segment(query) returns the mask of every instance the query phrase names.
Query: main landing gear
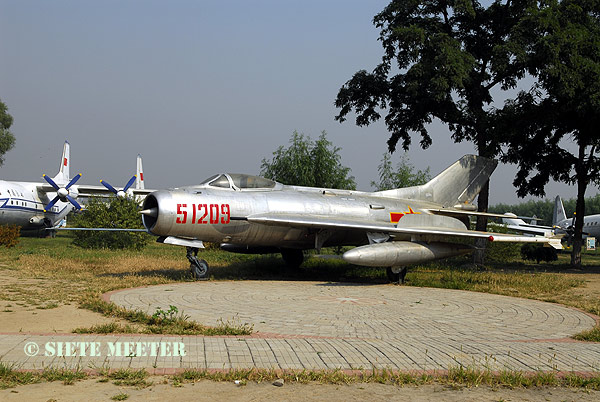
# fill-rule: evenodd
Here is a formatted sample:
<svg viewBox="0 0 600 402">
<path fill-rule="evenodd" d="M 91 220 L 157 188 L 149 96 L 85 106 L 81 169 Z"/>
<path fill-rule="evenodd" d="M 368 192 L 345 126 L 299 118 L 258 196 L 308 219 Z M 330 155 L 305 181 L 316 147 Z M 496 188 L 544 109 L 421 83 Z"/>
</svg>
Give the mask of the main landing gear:
<svg viewBox="0 0 600 402">
<path fill-rule="evenodd" d="M 204 280 L 208 278 L 208 263 L 204 260 L 197 257 L 199 249 L 195 247 L 186 247 L 187 252 L 186 256 L 190 262 L 190 268 L 192 275 L 195 280 Z"/>
<path fill-rule="evenodd" d="M 281 253 L 282 257 L 288 268 L 299 268 L 302 263 L 303 263 L 304 259 L 303 251 L 299 249 L 281 249 Z"/>
<path fill-rule="evenodd" d="M 386 273 L 389 281 L 395 284 L 403 284 L 407 273 L 408 269 L 407 267 L 387 267 L 386 269 Z"/>
</svg>

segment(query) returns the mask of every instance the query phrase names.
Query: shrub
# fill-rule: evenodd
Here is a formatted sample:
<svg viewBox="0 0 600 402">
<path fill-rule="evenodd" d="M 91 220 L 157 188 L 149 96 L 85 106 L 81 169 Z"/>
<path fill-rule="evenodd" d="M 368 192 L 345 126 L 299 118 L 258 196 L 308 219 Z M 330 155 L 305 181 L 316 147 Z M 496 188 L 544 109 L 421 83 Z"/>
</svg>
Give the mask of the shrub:
<svg viewBox="0 0 600 402">
<path fill-rule="evenodd" d="M 20 234 L 20 227 L 13 224 L 11 225 L 0 225 L 0 246 L 6 246 L 7 248 L 14 247 L 19 242 Z"/>
<path fill-rule="evenodd" d="M 519 260 L 520 255 L 520 250 L 521 244 L 508 242 L 489 242 L 486 244 L 485 255 L 485 260 L 489 262 L 504 263 L 508 263 Z M 501 225 L 488 225 L 488 232 L 508 234 L 511 232 L 507 228 Z"/>
<path fill-rule="evenodd" d="M 523 260 L 535 260 L 538 264 L 542 261 L 546 262 L 557 261 L 558 257 L 556 249 L 549 247 L 544 247 L 539 245 L 531 244 L 523 244 L 521 248 L 521 256 Z"/>
<path fill-rule="evenodd" d="M 143 229 L 141 218 L 139 214 L 139 205 L 137 199 L 123 198 L 115 198 L 108 203 L 102 201 L 98 198 L 90 198 L 85 211 L 76 217 L 74 226 L 83 228 L 138 229 Z M 150 238 L 147 233 L 139 232 L 113 231 L 76 231 L 73 244 L 85 248 L 133 249 L 139 250 L 146 246 Z"/>
<path fill-rule="evenodd" d="M 488 242 L 486 246 L 485 257 L 486 261 L 490 262 L 503 263 L 509 263 L 518 260 L 520 254 L 520 250 L 521 244 L 516 243 L 502 242 Z"/>
</svg>

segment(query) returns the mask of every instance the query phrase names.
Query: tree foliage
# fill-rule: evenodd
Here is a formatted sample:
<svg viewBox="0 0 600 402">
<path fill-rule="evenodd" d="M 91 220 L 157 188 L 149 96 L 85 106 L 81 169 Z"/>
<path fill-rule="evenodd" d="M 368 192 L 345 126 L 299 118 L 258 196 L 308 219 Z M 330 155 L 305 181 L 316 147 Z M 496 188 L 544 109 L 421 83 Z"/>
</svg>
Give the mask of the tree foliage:
<svg viewBox="0 0 600 402">
<path fill-rule="evenodd" d="M 411 142 L 411 133 L 420 133 L 422 147 L 426 148 L 433 142 L 426 127 L 435 118 L 447 124 L 455 141 L 469 140 L 475 144 L 481 156 L 495 156 L 499 145 L 491 137 L 493 102 L 492 89 L 506 90 L 514 87 L 525 74 L 518 57 L 513 56 L 520 43 L 509 41 L 511 31 L 523 15 L 528 5 L 535 2 L 528 0 L 502 2 L 497 0 L 486 8 L 479 1 L 413 0 L 393 0 L 383 11 L 375 16 L 373 22 L 380 31 L 380 40 L 384 49 L 383 61 L 370 73 L 364 70 L 358 71 L 339 91 L 334 105 L 341 110 L 335 119 L 342 122 L 351 111 L 356 112 L 356 125 L 364 126 L 380 119 L 382 111 L 386 110 L 385 122 L 391 135 L 388 141 L 389 150 L 394 151 L 399 140 L 407 150 Z"/>
<path fill-rule="evenodd" d="M 263 159 L 260 174 L 264 177 L 286 184 L 314 187 L 356 190 L 356 185 L 354 177 L 350 175 L 351 168 L 342 166 L 339 152 L 341 148 L 334 146 L 326 137 L 326 131 L 322 132 L 318 139 L 314 141 L 309 137 L 294 131 L 290 141 L 290 146 L 286 148 L 281 146 L 274 152 L 272 160 Z"/>
<path fill-rule="evenodd" d="M 143 227 L 139 213 L 139 203 L 134 199 L 117 197 L 113 199 L 108 203 L 103 201 L 98 198 L 90 198 L 86 206 L 86 211 L 77 216 L 75 220 L 75 226 L 83 228 L 118 228 L 143 229 Z M 78 246 L 86 248 L 131 249 L 139 250 L 146 246 L 151 237 L 147 233 L 139 232 L 84 231 L 83 231 L 76 231 L 73 243 Z"/>
<path fill-rule="evenodd" d="M 534 0 L 494 1 L 485 7 L 480 1 L 442 0 L 393 0 L 372 21 L 380 31 L 379 39 L 384 50 L 381 62 L 371 73 L 361 69 L 339 90 L 335 103 L 340 112 L 335 119 L 343 123 L 350 112 L 355 111 L 357 126 L 365 126 L 380 119 L 385 110 L 385 123 L 390 134 L 387 144 L 390 151 L 394 151 L 400 140 L 405 151 L 410 147 L 412 133 L 420 133 L 420 146 L 425 149 L 433 142 L 426 128 L 436 118 L 449 128 L 452 138 L 457 142 L 466 140 L 472 142 L 480 156 L 493 157 L 499 153 L 502 136 L 495 129 L 494 97 L 503 99 L 525 74 L 519 36 L 513 36 L 513 30 Z M 477 202 L 479 211 L 487 212 L 489 195 L 489 181 L 481 189 Z M 481 239 L 474 256 L 474 263 L 483 264 L 483 251 L 486 242 Z M 486 230 L 487 217 L 478 216 L 476 230 Z"/>
<path fill-rule="evenodd" d="M 508 150 L 503 160 L 518 164 L 518 172 L 514 182 L 520 196 L 528 194 L 543 195 L 545 186 L 551 178 L 555 180 L 577 185 L 577 197 L 575 231 L 572 259 L 572 265 L 580 266 L 580 255 L 585 204 L 584 195 L 589 183 L 600 184 L 600 137 L 597 130 L 600 125 L 600 0 L 551 0 L 542 3 L 536 8 L 531 8 L 527 19 L 521 22 L 520 30 L 526 49 L 528 70 L 537 77 L 537 85 L 529 92 L 521 92 L 517 98 L 508 102 L 505 108 L 497 114 L 502 117 L 498 123 L 507 136 Z M 574 149 L 568 145 L 575 143 Z"/>
<path fill-rule="evenodd" d="M 15 142 L 15 138 L 13 134 L 9 130 L 12 125 L 13 121 L 13 117 L 8 113 L 8 109 L 6 105 L 0 100 L 0 166 L 2 166 L 4 162 L 4 156 L 6 152 L 13 148 Z"/>
<path fill-rule="evenodd" d="M 378 191 L 421 185 L 427 183 L 431 178 L 429 166 L 424 170 L 419 170 L 415 171 L 415 167 L 410 162 L 406 154 L 402 155 L 394 171 L 392 160 L 392 155 L 387 151 L 383 156 L 381 163 L 378 167 L 379 177 L 379 182 L 372 181 L 370 185 Z"/>
</svg>

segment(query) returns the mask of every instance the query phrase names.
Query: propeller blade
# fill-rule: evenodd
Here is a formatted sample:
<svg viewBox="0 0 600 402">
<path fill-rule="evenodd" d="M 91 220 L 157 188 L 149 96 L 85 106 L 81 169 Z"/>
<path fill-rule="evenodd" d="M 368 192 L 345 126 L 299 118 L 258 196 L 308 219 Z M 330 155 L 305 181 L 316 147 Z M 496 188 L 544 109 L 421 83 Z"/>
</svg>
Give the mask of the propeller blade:
<svg viewBox="0 0 600 402">
<path fill-rule="evenodd" d="M 100 180 L 101 184 L 103 184 L 107 189 L 115 194 L 119 193 L 118 192 L 114 187 L 107 182 L 103 180 Z"/>
<path fill-rule="evenodd" d="M 48 212 L 56 203 L 59 200 L 59 196 L 57 196 L 52 200 L 51 200 L 49 204 L 45 207 L 44 212 Z"/>
<path fill-rule="evenodd" d="M 79 173 L 69 182 L 65 188 L 68 190 L 72 185 L 73 185 L 81 178 L 82 174 L 80 173 Z"/>
<path fill-rule="evenodd" d="M 59 190 L 59 186 L 54 182 L 54 180 L 45 174 L 43 174 L 43 178 L 56 190 Z"/>
<path fill-rule="evenodd" d="M 74 198 L 69 195 L 67 195 L 67 198 L 72 205 L 78 210 L 81 210 L 82 208 Z"/>
<path fill-rule="evenodd" d="M 136 175 L 134 175 L 129 181 L 123 189 L 124 192 L 126 192 L 131 186 L 135 181 L 136 179 Z"/>
</svg>

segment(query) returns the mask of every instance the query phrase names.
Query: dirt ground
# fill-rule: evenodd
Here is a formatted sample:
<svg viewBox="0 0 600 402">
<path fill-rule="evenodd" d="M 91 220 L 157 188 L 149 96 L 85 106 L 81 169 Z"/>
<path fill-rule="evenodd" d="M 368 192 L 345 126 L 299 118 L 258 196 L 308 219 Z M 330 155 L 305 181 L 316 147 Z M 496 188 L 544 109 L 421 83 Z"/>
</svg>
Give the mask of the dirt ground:
<svg viewBox="0 0 600 402">
<path fill-rule="evenodd" d="M 15 333 L 19 332 L 36 333 L 70 333 L 76 328 L 108 323 L 114 320 L 88 310 L 82 309 L 73 304 L 67 305 L 63 305 L 49 309 L 39 309 L 35 307 L 18 305 L 13 302 L 0 301 L 0 315 L 2 322 L 0 325 L 0 332 L 5 333 Z"/>
<path fill-rule="evenodd" d="M 154 385 L 141 389 L 119 386 L 92 378 L 68 386 L 60 382 L 33 384 L 0 391 L 0 401 L 78 401 L 84 398 L 88 401 L 101 401 L 120 400 L 126 396 L 128 401 L 190 400 L 199 401 L 216 399 L 226 401 L 284 400 L 288 401 L 303 400 L 327 400 L 414 401 L 593 401 L 600 400 L 600 391 L 564 388 L 517 389 L 482 387 L 453 387 L 441 385 L 431 385 L 415 387 L 374 384 L 330 385 L 314 384 L 286 384 L 279 388 L 269 383 L 249 383 L 240 387 L 234 384 L 205 381 L 173 387 L 164 377 L 152 377 L 147 380 Z M 78 308 L 76 303 L 54 306 L 42 303 L 38 305 L 0 299 L 0 333 L 26 332 L 35 333 L 68 333 L 79 327 L 86 327 L 113 321 L 96 313 Z M 600 276 L 596 273 L 573 273 L 576 277 L 587 282 L 584 287 L 572 290 L 574 296 L 583 296 L 591 302 L 600 301 Z M 5 285 L 20 281 L 4 272 L 0 276 L 0 284 Z M 43 288 L 44 282 L 31 279 L 27 286 Z"/>
<path fill-rule="evenodd" d="M 148 379 L 155 384 L 143 389 L 116 386 L 110 383 L 100 383 L 92 379 L 79 382 L 72 385 L 64 385 L 59 382 L 29 385 L 0 391 L 0 400 L 8 402 L 15 401 L 80 401 L 83 397 L 87 402 L 100 401 L 109 401 L 119 395 L 127 395 L 127 401 L 161 401 L 165 400 L 192 401 L 315 401 L 320 400 L 343 401 L 522 401 L 600 401 L 600 391 L 587 391 L 578 389 L 558 388 L 526 389 L 511 389 L 483 387 L 455 388 L 439 385 L 431 385 L 416 387 L 399 387 L 391 385 L 369 384 L 335 385 L 307 384 L 287 384 L 277 387 L 269 383 L 249 383 L 243 386 L 238 386 L 232 383 L 223 383 L 204 381 L 176 387 L 163 383 L 161 376 Z"/>
</svg>

